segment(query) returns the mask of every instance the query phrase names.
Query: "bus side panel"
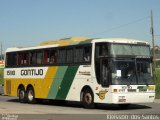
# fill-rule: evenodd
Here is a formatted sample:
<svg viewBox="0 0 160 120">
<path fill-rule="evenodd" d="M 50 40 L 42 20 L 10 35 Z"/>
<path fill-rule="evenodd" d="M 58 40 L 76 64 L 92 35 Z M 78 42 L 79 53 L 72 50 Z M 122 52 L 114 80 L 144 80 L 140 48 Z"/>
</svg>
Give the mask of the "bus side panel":
<svg viewBox="0 0 160 120">
<path fill-rule="evenodd" d="M 49 67 L 47 73 L 45 77 L 42 81 L 40 85 L 41 86 L 36 86 L 35 89 L 36 98 L 43 98 L 47 99 L 48 97 L 49 91 L 51 87 L 51 85 L 54 81 L 54 79 L 56 75 L 58 67 L 56 66 L 54 67 Z"/>
<path fill-rule="evenodd" d="M 91 78 L 91 66 L 89 65 L 81 65 L 77 71 L 72 84 L 67 95 L 66 100 L 75 101 L 80 101 L 80 97 L 81 91 L 82 90 L 84 86 L 91 86 L 89 87 L 93 86 L 93 84 Z"/>
<path fill-rule="evenodd" d="M 86 86 L 90 87 L 91 91 L 92 90 L 94 97 L 94 102 L 97 103 L 110 103 L 111 99 L 111 89 L 108 88 L 110 87 L 104 87 L 106 88 L 102 87 L 99 83 L 98 85 L 96 78 L 91 76 L 91 67 L 90 65 L 86 66 L 87 65 L 81 65 L 78 70 L 71 86 L 67 96 L 66 99 L 66 100 L 73 101 L 80 101 L 81 94 L 82 88 Z"/>
<path fill-rule="evenodd" d="M 59 66 L 56 73 L 54 80 L 51 85 L 51 87 L 48 94 L 48 99 L 55 99 L 60 88 L 60 86 L 65 74 L 68 67 L 69 66 Z"/>
<path fill-rule="evenodd" d="M 70 88 L 75 76 L 77 71 L 79 67 L 80 66 L 69 66 L 66 72 L 60 87 L 60 89 L 57 94 L 56 99 L 65 100 L 69 91 Z"/>
<path fill-rule="evenodd" d="M 80 66 L 63 66 L 59 67 L 56 75 L 54 79 L 55 79 L 51 86 L 51 88 L 49 92 L 48 97 L 50 99 L 54 99 L 65 100 L 67 96 L 69 90 L 73 81 L 77 71 L 79 67 Z"/>
<path fill-rule="evenodd" d="M 4 86 L 5 90 L 5 95 L 13 96 L 17 96 L 18 95 L 17 92 L 18 94 L 18 89 L 19 85 L 23 85 L 25 88 L 26 91 L 28 85 L 32 85 L 35 91 L 36 98 L 37 96 L 37 90 L 38 92 L 41 88 L 42 80 L 40 79 L 20 79 L 14 78 L 12 79 L 5 79 L 5 88 Z"/>
<path fill-rule="evenodd" d="M 53 78 L 55 77 L 57 70 L 58 67 L 54 66 L 56 67 L 48 67 L 46 70 L 46 67 L 42 69 L 46 72 L 44 72 L 44 75 L 45 73 L 44 78 L 36 78 L 36 76 L 28 77 L 27 76 L 22 78 L 19 76 L 12 77 L 8 78 L 5 78 L 5 82 L 4 86 L 5 90 L 4 88 L 5 95 L 13 96 L 17 96 L 18 89 L 19 85 L 23 85 L 25 88 L 26 91 L 28 85 L 31 85 L 34 89 L 35 93 L 35 97 L 38 98 L 45 98 L 45 100 L 48 96 L 49 90 L 54 79 Z M 7 71 L 6 69 L 5 72 Z M 17 72 L 16 69 L 15 71 Z M 27 69 L 29 69 L 28 67 Z M 19 69 L 18 71 L 20 71 Z"/>
</svg>

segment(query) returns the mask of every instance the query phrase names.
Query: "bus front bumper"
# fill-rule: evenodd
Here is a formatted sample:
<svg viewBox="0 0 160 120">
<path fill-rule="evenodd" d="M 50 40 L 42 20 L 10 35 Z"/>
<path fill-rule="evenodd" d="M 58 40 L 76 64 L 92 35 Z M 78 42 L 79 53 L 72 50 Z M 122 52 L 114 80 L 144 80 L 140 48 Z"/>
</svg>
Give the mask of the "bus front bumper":
<svg viewBox="0 0 160 120">
<path fill-rule="evenodd" d="M 152 93 L 112 93 L 112 103 L 116 104 L 120 104 L 135 103 L 150 103 L 154 102 L 155 97 L 155 93 L 154 92 Z"/>
</svg>

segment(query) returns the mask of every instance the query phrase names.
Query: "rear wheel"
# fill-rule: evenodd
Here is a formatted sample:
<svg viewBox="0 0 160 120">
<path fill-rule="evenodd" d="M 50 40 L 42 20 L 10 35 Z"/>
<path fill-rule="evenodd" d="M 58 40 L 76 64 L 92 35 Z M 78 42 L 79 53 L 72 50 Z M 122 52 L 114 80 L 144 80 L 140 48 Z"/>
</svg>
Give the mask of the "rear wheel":
<svg viewBox="0 0 160 120">
<path fill-rule="evenodd" d="M 90 109 L 94 108 L 94 100 L 93 91 L 92 93 L 91 89 L 87 89 L 89 88 L 86 89 L 81 93 L 82 95 L 81 94 L 82 98 L 82 103 L 84 107 Z"/>
<path fill-rule="evenodd" d="M 19 100 L 22 104 L 23 103 L 27 102 L 26 95 L 26 93 L 24 87 L 20 87 L 18 90 L 18 94 Z"/>
<path fill-rule="evenodd" d="M 31 87 L 30 86 L 27 90 L 27 99 L 28 103 L 32 104 L 36 102 L 34 89 Z"/>
</svg>

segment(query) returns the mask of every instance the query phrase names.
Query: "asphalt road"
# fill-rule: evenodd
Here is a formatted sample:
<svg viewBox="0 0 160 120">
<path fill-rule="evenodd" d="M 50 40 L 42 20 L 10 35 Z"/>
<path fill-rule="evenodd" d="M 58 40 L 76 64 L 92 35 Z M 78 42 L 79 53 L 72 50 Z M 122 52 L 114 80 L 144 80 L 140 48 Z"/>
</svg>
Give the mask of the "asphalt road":
<svg viewBox="0 0 160 120">
<path fill-rule="evenodd" d="M 60 105 L 59 103 L 50 102 L 48 101 L 44 101 L 40 103 L 34 104 L 23 104 L 18 102 L 18 98 L 14 97 L 0 96 L 0 115 L 1 113 L 0 119 L 4 120 L 8 117 L 15 118 L 15 120 L 24 120 L 35 119 L 35 120 L 39 119 L 40 120 L 52 120 L 63 119 L 67 120 L 68 119 L 72 119 L 85 120 L 85 117 L 87 120 L 92 119 L 92 120 L 97 119 L 104 119 L 106 120 L 107 118 L 114 117 L 115 120 L 119 117 L 126 117 L 122 115 L 128 115 L 130 116 L 127 116 L 136 119 L 141 119 L 144 117 L 141 115 L 154 114 L 160 114 L 160 102 L 141 104 L 134 104 L 130 106 L 126 109 L 120 109 L 117 105 L 99 104 L 97 105 L 95 109 L 84 109 L 82 105 L 80 103 L 76 102 L 68 102 L 68 103 L 64 105 Z M 116 117 L 112 116 L 107 116 L 109 115 L 121 115 L 121 116 Z M 160 119 L 159 115 L 158 118 L 156 117 L 157 120 Z M 152 118 L 154 117 L 155 119 L 155 116 L 151 116 Z M 137 116 L 132 116 L 135 115 Z M 145 115 L 144 118 L 145 120 Z"/>
</svg>

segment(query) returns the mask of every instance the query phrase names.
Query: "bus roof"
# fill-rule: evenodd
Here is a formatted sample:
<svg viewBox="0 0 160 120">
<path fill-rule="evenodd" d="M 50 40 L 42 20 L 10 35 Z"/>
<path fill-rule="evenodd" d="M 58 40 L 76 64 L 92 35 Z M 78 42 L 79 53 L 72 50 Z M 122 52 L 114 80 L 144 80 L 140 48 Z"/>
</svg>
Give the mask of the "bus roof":
<svg viewBox="0 0 160 120">
<path fill-rule="evenodd" d="M 18 51 L 33 50 L 37 49 L 50 48 L 54 47 L 63 46 L 75 45 L 82 44 L 93 43 L 102 42 L 117 43 L 132 44 L 142 44 L 149 45 L 149 43 L 147 42 L 133 39 L 121 38 L 102 38 L 104 39 L 99 38 L 95 38 L 79 37 L 75 37 L 71 38 L 68 38 L 56 40 L 54 40 L 42 42 L 37 46 L 29 47 L 19 47 L 9 48 L 5 51 L 7 52 Z"/>
</svg>

